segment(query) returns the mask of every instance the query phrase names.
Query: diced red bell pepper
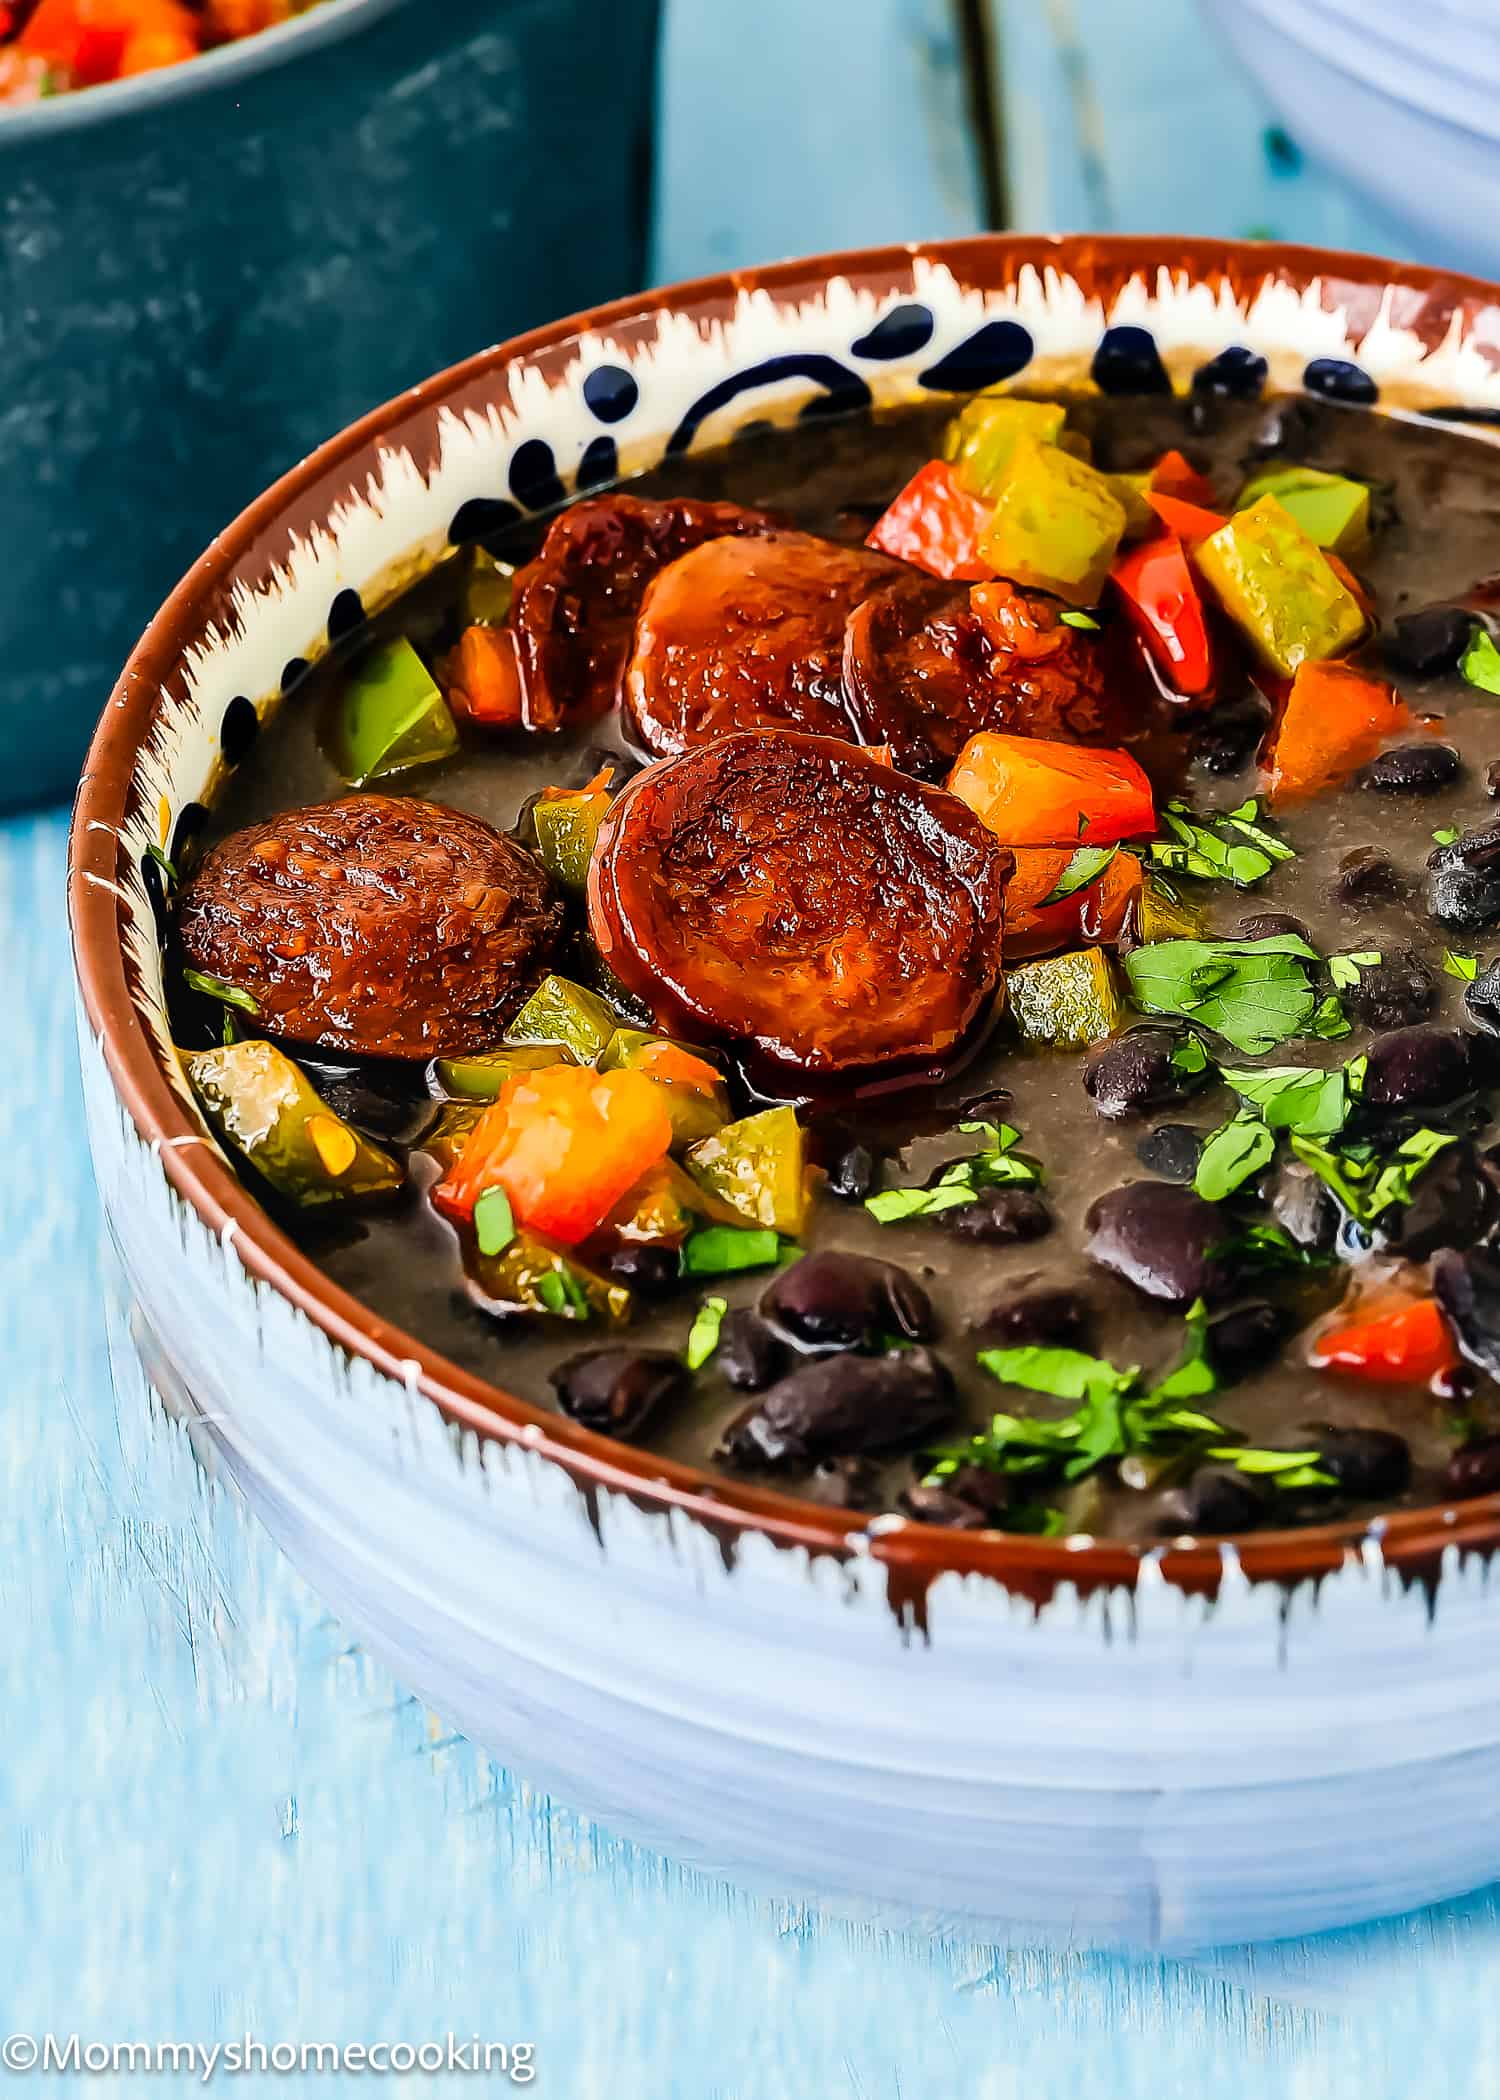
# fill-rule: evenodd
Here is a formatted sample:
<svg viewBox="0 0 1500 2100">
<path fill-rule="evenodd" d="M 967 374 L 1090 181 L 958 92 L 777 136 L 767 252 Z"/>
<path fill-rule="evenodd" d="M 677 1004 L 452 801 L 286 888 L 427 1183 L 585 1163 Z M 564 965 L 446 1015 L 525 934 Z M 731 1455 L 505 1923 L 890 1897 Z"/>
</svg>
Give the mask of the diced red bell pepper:
<svg viewBox="0 0 1500 2100">
<path fill-rule="evenodd" d="M 454 1219 L 470 1220 L 478 1197 L 490 1186 L 503 1187 L 517 1223 L 570 1246 L 587 1237 L 647 1170 L 668 1153 L 673 1132 L 657 1082 L 641 1071 L 624 1068 L 601 1073 L 587 1067 L 560 1065 L 512 1077 L 477 1122 L 458 1158 L 432 1192 L 435 1206 Z"/>
<path fill-rule="evenodd" d="M 967 741 L 947 779 L 948 790 L 968 805 L 1004 844 L 1012 846 L 1067 846 L 1107 844 L 1154 831 L 1156 821 L 1150 780 L 1129 753 L 996 732 L 978 732 Z"/>
<path fill-rule="evenodd" d="M 1146 501 L 1166 529 L 1190 545 L 1195 545 L 1219 530 L 1226 521 L 1222 513 L 1173 496 L 1148 491 Z"/>
<path fill-rule="evenodd" d="M 1164 496 L 1179 499 L 1191 505 L 1211 509 L 1217 501 L 1211 483 L 1193 467 L 1179 450 L 1173 449 L 1162 455 L 1151 471 L 1150 486 L 1152 491 Z"/>
<path fill-rule="evenodd" d="M 440 678 L 449 707 L 458 718 L 488 728 L 521 727 L 523 716 L 522 690 L 514 634 L 507 628 L 476 624 L 467 627 L 441 668 Z"/>
<path fill-rule="evenodd" d="M 1272 745 L 1269 780 L 1271 799 L 1280 804 L 1313 796 L 1337 784 L 1378 752 L 1384 737 L 1408 725 L 1410 713 L 1389 683 L 1335 660 L 1301 663 L 1295 674 Z"/>
<path fill-rule="evenodd" d="M 923 466 L 890 505 L 869 534 L 866 544 L 948 580 L 976 581 L 993 577 L 993 567 L 980 556 L 977 543 L 990 521 L 993 504 L 961 487 L 949 462 L 934 459 Z"/>
<path fill-rule="evenodd" d="M 1108 943 L 1120 936 L 1142 888 L 1141 863 L 1130 853 L 1121 850 L 1093 883 L 1053 903 L 1045 903 L 1073 857 L 1070 849 L 1024 848 L 1014 850 L 1015 867 L 1005 891 L 1003 911 L 1003 950 L 1007 960 L 1020 960 L 1065 948 Z"/>
<path fill-rule="evenodd" d="M 1377 1383 L 1425 1383 L 1457 1366 L 1460 1355 L 1444 1315 L 1434 1298 L 1402 1301 L 1382 1311 L 1375 1305 L 1348 1323 L 1332 1327 L 1313 1339 L 1309 1360 L 1318 1368 L 1346 1372 Z"/>
<path fill-rule="evenodd" d="M 18 38 L 18 47 L 64 75 L 71 86 L 98 85 L 121 77 L 128 48 L 139 40 L 145 56 L 145 39 L 172 38 L 179 55 L 193 56 L 198 48 L 197 24 L 192 13 L 177 0 L 40 0 Z"/>
<path fill-rule="evenodd" d="M 1216 670 L 1212 642 L 1205 610 L 1181 537 L 1170 531 L 1130 549 L 1118 558 L 1110 574 L 1133 623 L 1158 667 L 1174 689 L 1186 698 L 1200 698 L 1214 689 Z"/>
</svg>

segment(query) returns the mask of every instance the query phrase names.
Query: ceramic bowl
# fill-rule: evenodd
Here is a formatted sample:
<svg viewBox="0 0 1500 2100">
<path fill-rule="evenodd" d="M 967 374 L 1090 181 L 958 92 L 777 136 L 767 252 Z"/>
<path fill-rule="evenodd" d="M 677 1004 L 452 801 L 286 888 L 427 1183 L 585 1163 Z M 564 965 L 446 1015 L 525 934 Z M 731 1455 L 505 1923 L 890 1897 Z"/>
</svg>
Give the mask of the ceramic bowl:
<svg viewBox="0 0 1500 2100">
<path fill-rule="evenodd" d="M 176 68 L 0 114 L 0 746 L 0 808 L 70 793 L 91 727 L 145 619 L 224 519 L 333 431 L 398 390 L 491 341 L 641 281 L 646 227 L 658 0 L 441 0 L 332 0 L 294 21 Z"/>
<path fill-rule="evenodd" d="M 174 1058 L 163 1008 L 153 847 L 180 848 L 244 747 L 245 699 L 272 718 L 284 677 L 458 540 L 578 485 L 724 440 L 741 421 L 945 394 L 1005 379 L 1178 385 L 1234 344 L 1262 352 L 1277 386 L 1380 395 L 1381 407 L 1500 410 L 1500 292 L 1471 281 L 1330 253 L 1192 242 L 994 238 L 788 263 L 646 295 L 528 335 L 439 376 L 353 426 L 268 491 L 212 544 L 144 636 L 96 734 L 77 804 L 69 875 L 87 1111 L 100 1193 L 131 1298 L 134 1341 L 150 1385 L 198 1424 L 275 1536 L 360 1638 L 450 1721 L 572 1805 L 704 1869 L 895 1925 L 1164 1948 L 1302 1932 L 1441 1898 L 1500 1874 L 1500 1646 L 1489 1580 L 1500 1498 L 1216 1546 L 966 1535 L 838 1513 L 606 1441 L 478 1381 L 333 1287 L 263 1215 L 200 1127 Z"/>
</svg>

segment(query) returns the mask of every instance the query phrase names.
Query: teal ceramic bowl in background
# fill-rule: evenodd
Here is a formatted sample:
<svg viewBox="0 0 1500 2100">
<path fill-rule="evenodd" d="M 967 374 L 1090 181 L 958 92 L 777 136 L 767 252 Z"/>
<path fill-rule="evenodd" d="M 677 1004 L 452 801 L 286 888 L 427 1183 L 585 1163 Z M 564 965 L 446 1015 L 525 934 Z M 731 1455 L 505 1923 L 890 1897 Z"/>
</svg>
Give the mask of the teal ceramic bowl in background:
<svg viewBox="0 0 1500 2100">
<path fill-rule="evenodd" d="M 144 621 L 201 549 L 266 483 L 361 412 L 469 353 L 545 319 L 633 290 L 644 272 L 658 0 L 333 0 L 291 23 L 177 68 L 0 115 L 0 807 L 39 801 L 69 791 L 91 728 Z"/>
</svg>

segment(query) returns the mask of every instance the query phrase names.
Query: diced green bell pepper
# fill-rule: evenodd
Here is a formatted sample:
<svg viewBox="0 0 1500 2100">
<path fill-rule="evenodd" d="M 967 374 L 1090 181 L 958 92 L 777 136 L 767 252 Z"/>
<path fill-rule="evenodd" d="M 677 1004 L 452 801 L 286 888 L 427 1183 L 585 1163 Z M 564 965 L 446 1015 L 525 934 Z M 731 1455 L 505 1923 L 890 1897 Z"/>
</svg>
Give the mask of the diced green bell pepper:
<svg viewBox="0 0 1500 2100">
<path fill-rule="evenodd" d="M 258 1038 L 184 1056 L 185 1069 L 206 1118 L 224 1144 L 248 1162 L 279 1195 L 306 1210 L 396 1192 L 403 1184 L 404 1172 L 397 1160 L 328 1108 L 296 1063 L 273 1044 Z"/>
<path fill-rule="evenodd" d="M 591 860 L 601 824 L 609 806 L 609 795 L 598 790 L 551 796 L 534 803 L 532 814 L 538 856 L 551 877 L 563 888 L 580 896 L 585 889 Z"/>
<path fill-rule="evenodd" d="M 545 978 L 506 1028 L 506 1046 L 518 1044 L 561 1044 L 582 1064 L 594 1064 L 618 1026 L 618 1016 L 597 993 L 555 973 Z"/>
<path fill-rule="evenodd" d="M 468 551 L 462 603 L 465 624 L 502 626 L 508 621 L 511 609 L 515 569 L 476 545 Z"/>
<path fill-rule="evenodd" d="M 539 1044 L 504 1047 L 459 1058 L 438 1058 L 434 1064 L 435 1076 L 445 1095 L 454 1100 L 485 1102 L 494 1100 L 507 1080 L 519 1073 L 544 1069 L 557 1064 L 577 1061 L 563 1044 Z"/>
<path fill-rule="evenodd" d="M 800 1236 L 806 1212 L 806 1138 L 793 1109 L 784 1105 L 729 1124 L 689 1148 L 684 1162 L 691 1177 L 709 1192 L 727 1203 L 745 1220 L 793 1238 Z"/>
<path fill-rule="evenodd" d="M 992 498 L 996 495 L 1017 443 L 1027 436 L 1043 443 L 1056 443 L 1063 434 L 1067 411 L 1061 403 L 1026 400 L 1012 395 L 982 394 L 970 400 L 948 424 L 943 437 L 943 457 L 953 464 L 956 480 L 973 494 Z"/>
<path fill-rule="evenodd" d="M 669 1063 L 674 1056 L 687 1057 L 701 1064 L 709 1063 L 696 1048 L 635 1028 L 617 1028 L 598 1061 L 600 1071 L 622 1068 L 641 1070 L 661 1087 L 664 1104 L 672 1124 L 674 1148 L 697 1142 L 719 1130 L 729 1120 L 730 1106 L 727 1088 L 720 1082 L 708 1089 L 672 1073 Z M 667 1069 L 653 1069 L 658 1064 L 665 1064 Z"/>
<path fill-rule="evenodd" d="M 1268 468 L 1251 477 L 1242 488 L 1235 507 L 1237 511 L 1254 506 L 1265 495 L 1273 496 L 1319 547 L 1339 553 L 1357 552 L 1370 535 L 1370 491 L 1364 483 L 1309 467 Z"/>
<path fill-rule="evenodd" d="M 1024 1042 L 1042 1048 L 1072 1048 L 1100 1040 L 1117 1030 L 1124 1005 L 1111 961 L 1101 948 L 1089 948 L 1022 965 L 1005 976 L 1009 1007 Z"/>
<path fill-rule="evenodd" d="M 350 673 L 339 700 L 333 739 L 333 756 L 343 778 L 353 787 L 450 756 L 459 746 L 454 721 L 438 687 L 410 641 L 403 636 L 381 644 L 364 656 Z"/>
<path fill-rule="evenodd" d="M 1198 545 L 1195 562 L 1227 613 L 1273 670 L 1289 678 L 1303 662 L 1327 660 L 1352 646 L 1366 628 L 1365 612 L 1321 550 L 1274 496 L 1262 496 L 1254 505 L 1233 515 L 1223 527 Z"/>
<path fill-rule="evenodd" d="M 482 1255 L 474 1243 L 466 1241 L 464 1256 L 469 1297 L 484 1311 L 500 1316 L 543 1315 L 578 1323 L 596 1320 L 613 1327 L 627 1324 L 633 1311 L 632 1293 L 625 1286 L 608 1280 L 541 1236 L 522 1229 L 495 1256 Z"/>
<path fill-rule="evenodd" d="M 979 554 L 1001 575 L 1019 584 L 1045 590 L 1078 607 L 1097 603 L 1127 524 L 1126 511 L 1104 475 L 1056 447 L 1025 439 L 1016 445 L 996 499 L 994 511 L 979 543 Z"/>
</svg>

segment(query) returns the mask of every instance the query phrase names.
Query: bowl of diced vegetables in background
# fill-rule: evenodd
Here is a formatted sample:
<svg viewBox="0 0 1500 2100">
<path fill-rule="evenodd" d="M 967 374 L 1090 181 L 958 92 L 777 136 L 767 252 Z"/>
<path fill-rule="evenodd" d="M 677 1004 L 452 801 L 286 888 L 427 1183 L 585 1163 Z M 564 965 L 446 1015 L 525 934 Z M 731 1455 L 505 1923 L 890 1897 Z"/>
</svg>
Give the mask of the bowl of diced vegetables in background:
<svg viewBox="0 0 1500 2100">
<path fill-rule="evenodd" d="M 1406 228 L 1432 261 L 1485 271 L 1500 266 L 1500 226 L 1494 207 L 1500 181 L 1500 20 L 1492 0 L 1431 0 L 1419 9 L 1409 0 L 1204 0 L 1206 11 L 1300 142 Z"/>
<path fill-rule="evenodd" d="M 210 538 L 269 479 L 354 416 L 461 356 L 543 319 L 631 289 L 643 274 L 658 0 L 446 0 L 436 9 L 405 0 L 219 1 L 217 20 L 257 31 L 214 40 L 209 6 L 130 0 L 0 1 L 0 341 L 4 344 L 0 466 L 0 807 L 42 800 L 69 790 L 91 727 L 145 618 Z M 47 52 L 24 51 L 25 34 L 44 3 Z"/>
</svg>

